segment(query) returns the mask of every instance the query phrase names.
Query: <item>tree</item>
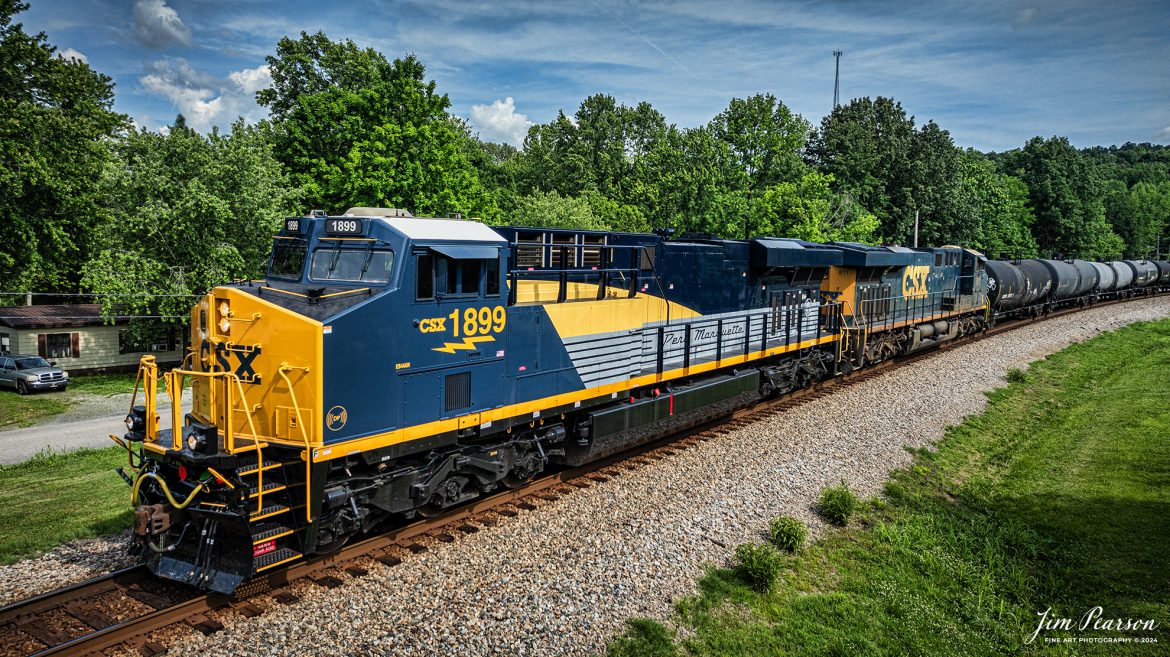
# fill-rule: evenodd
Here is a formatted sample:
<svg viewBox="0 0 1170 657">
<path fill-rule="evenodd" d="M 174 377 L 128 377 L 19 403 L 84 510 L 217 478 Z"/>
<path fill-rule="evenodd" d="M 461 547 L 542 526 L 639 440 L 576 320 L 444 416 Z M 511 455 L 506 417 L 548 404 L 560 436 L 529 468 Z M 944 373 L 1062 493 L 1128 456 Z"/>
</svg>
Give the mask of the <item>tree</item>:
<svg viewBox="0 0 1170 657">
<path fill-rule="evenodd" d="M 900 104 L 888 98 L 861 98 L 836 108 L 821 123 L 810 138 L 806 154 L 810 162 L 822 172 L 833 175 L 836 191 L 849 193 L 862 206 L 874 213 L 881 222 L 881 233 L 888 240 L 907 243 L 912 234 L 914 216 L 912 151 L 915 139 L 914 119 L 907 116 Z"/>
<path fill-rule="evenodd" d="M 1170 182 L 1155 183 L 1139 182 L 1129 190 L 1120 190 L 1115 194 L 1107 195 L 1106 203 L 1113 228 L 1125 242 L 1125 255 L 1135 258 L 1153 257 L 1155 252 L 1165 252 L 1167 245 L 1162 243 L 1167 237 L 1167 227 L 1170 220 Z"/>
<path fill-rule="evenodd" d="M 808 159 L 821 171 L 834 175 L 837 191 L 849 194 L 878 217 L 884 240 L 906 244 L 913 242 L 915 215 L 919 217 L 920 244 L 970 244 L 975 236 L 978 218 L 962 200 L 962 170 L 960 154 L 948 132 L 930 120 L 916 130 L 913 116 L 907 116 L 900 103 L 881 97 L 874 100 L 862 98 L 835 109 L 814 133 L 807 150 Z"/>
<path fill-rule="evenodd" d="M 375 50 L 358 48 L 352 41 L 334 42 L 321 32 L 312 35 L 302 32 L 298 40 L 285 37 L 278 43 L 276 55 L 267 57 L 274 85 L 257 93 L 257 101 L 272 111 L 271 127 L 277 156 L 288 168 L 294 183 L 304 188 L 306 201 L 315 207 L 336 210 L 355 205 L 404 207 L 416 213 L 447 214 L 457 212 L 491 218 L 499 213 L 494 198 L 483 186 L 466 150 L 465 126 L 448 115 L 449 99 L 436 91 L 436 83 L 425 79 L 425 68 L 413 55 L 391 61 Z"/>
<path fill-rule="evenodd" d="M 1028 186 L 1031 207 L 1036 217 L 1032 230 L 1041 255 L 1100 259 L 1120 256 L 1125 245 L 1106 222 L 1101 182 L 1091 164 L 1063 137 L 1035 137 L 1027 142 L 1023 149 L 1005 154 L 1000 160 L 1006 171 L 1017 176 Z"/>
<path fill-rule="evenodd" d="M 589 230 L 610 230 L 611 228 L 596 217 L 593 213 L 589 200 L 581 197 L 563 197 L 555 191 L 549 192 L 537 192 L 519 198 L 515 209 L 507 221 L 511 225 L 516 226 Z"/>
<path fill-rule="evenodd" d="M 758 195 L 767 187 L 779 182 L 799 181 L 805 170 L 800 154 L 805 145 L 810 129 L 810 124 L 770 94 L 758 94 L 745 99 L 733 98 L 726 109 L 709 122 L 709 129 L 716 138 L 726 143 L 746 179 L 746 188 L 750 195 Z"/>
<path fill-rule="evenodd" d="M 13 18 L 29 6 L 17 0 L 0 0 L 0 222 L 5 228 L 4 240 L 0 240 L 0 290 L 75 291 L 79 268 L 88 255 L 93 225 L 102 218 L 96 182 L 110 157 L 105 143 L 126 127 L 126 116 L 113 112 L 113 83 L 109 77 L 98 73 L 79 60 L 60 58 L 43 33 L 29 36 Z"/>
<path fill-rule="evenodd" d="M 797 183 L 785 182 L 770 186 L 752 208 L 752 234 L 759 235 L 789 237 L 819 242 L 842 241 L 872 243 L 879 225 L 876 217 L 834 194 L 831 189 L 832 177 L 809 169 Z"/>
<path fill-rule="evenodd" d="M 87 291 L 121 295 L 122 311 L 147 315 L 187 315 L 192 299 L 181 295 L 201 294 L 212 287 L 234 279 L 256 277 L 264 273 L 272 239 L 282 217 L 293 212 L 298 199 L 262 130 L 237 121 L 226 136 L 214 130 L 207 138 L 186 127 L 181 116 L 167 134 L 134 129 L 114 147 L 115 161 L 101 181 L 108 219 L 97 226 L 93 258 L 84 265 L 82 285 Z M 105 310 L 111 313 L 114 304 L 107 303 Z M 150 295 L 179 295 L 158 298 Z"/>
<path fill-rule="evenodd" d="M 1037 244 L 1029 229 L 1035 219 L 1028 205 L 1028 188 L 1018 178 L 997 172 L 993 163 L 974 150 L 968 149 L 962 156 L 962 195 L 978 220 L 975 226 L 976 232 L 971 241 L 966 243 L 991 258 L 1028 258 L 1037 256 Z"/>
</svg>

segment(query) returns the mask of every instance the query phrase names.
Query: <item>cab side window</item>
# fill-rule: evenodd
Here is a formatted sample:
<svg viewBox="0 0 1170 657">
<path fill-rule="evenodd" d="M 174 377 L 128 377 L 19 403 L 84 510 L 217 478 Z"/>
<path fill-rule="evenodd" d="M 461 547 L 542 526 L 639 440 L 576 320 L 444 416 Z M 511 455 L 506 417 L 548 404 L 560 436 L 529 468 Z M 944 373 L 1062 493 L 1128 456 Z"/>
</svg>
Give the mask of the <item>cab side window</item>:
<svg viewBox="0 0 1170 657">
<path fill-rule="evenodd" d="M 434 298 L 435 285 L 434 256 L 429 253 L 417 254 L 416 291 L 416 300 L 429 300 Z"/>
<path fill-rule="evenodd" d="M 454 259 L 447 257 L 439 257 L 439 267 L 440 277 L 443 282 L 439 287 L 445 291 L 446 296 L 457 296 L 464 297 L 480 295 L 480 282 L 482 271 L 482 260 L 474 259 Z"/>
<path fill-rule="evenodd" d="M 486 269 L 485 277 L 486 281 L 486 296 L 491 297 L 499 296 L 500 292 L 499 259 L 491 259 L 485 261 Z"/>
</svg>

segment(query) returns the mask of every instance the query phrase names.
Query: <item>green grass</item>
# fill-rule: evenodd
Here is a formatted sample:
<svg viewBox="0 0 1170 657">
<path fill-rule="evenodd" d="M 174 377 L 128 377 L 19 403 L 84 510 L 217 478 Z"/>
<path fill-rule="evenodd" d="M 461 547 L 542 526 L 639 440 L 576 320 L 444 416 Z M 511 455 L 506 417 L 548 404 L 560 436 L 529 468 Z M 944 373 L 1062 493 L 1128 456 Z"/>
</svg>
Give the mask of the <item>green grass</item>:
<svg viewBox="0 0 1170 657">
<path fill-rule="evenodd" d="M 132 519 L 128 485 L 112 470 L 126 464 L 126 452 L 118 447 L 97 450 L 86 449 L 64 454 L 43 453 L 24 463 L 0 467 L 0 564 L 10 563 L 18 559 L 38 554 L 66 541 L 116 533 L 130 526 Z"/>
<path fill-rule="evenodd" d="M 134 391 L 135 373 L 120 373 L 114 374 L 91 375 L 72 377 L 65 392 L 40 392 L 23 396 L 10 389 L 0 389 L 0 427 L 18 426 L 23 427 L 32 426 L 67 410 L 77 402 L 79 395 L 113 396 L 123 394 L 128 394 Z M 165 385 L 160 376 L 158 387 L 159 392 L 165 392 Z M 189 387 L 189 381 L 184 381 L 185 387 Z"/>
<path fill-rule="evenodd" d="M 69 406 L 65 394 L 48 394 L 20 395 L 14 391 L 5 388 L 0 390 L 0 427 L 15 426 L 30 426 L 42 420 L 65 411 Z"/>
<path fill-rule="evenodd" d="M 784 568 L 780 583 L 768 593 L 756 593 L 733 570 L 713 569 L 699 584 L 699 593 L 680 602 L 672 624 L 685 629 L 678 633 L 652 621 L 640 620 L 610 646 L 611 652 L 625 656 L 685 654 L 710 655 L 1165 655 L 1170 637 L 1170 469 L 1170 321 L 1135 325 L 1072 347 L 1034 365 L 1006 388 L 991 393 L 988 411 L 949 431 L 937 451 L 917 450 L 912 466 L 892 476 L 883 499 L 864 504 L 850 528 L 834 529 L 800 553 L 782 555 Z M 1085 612 L 1100 604 L 1107 618 L 1156 619 L 1159 628 L 1135 632 L 1049 631 L 1027 644 L 1044 609 L 1077 623 Z M 1159 643 L 1046 643 L 1044 638 L 1119 637 L 1155 637 Z"/>
<path fill-rule="evenodd" d="M 132 373 L 118 373 L 114 374 L 103 374 L 72 377 L 68 389 L 76 392 L 107 396 L 131 393 L 134 389 L 136 375 Z M 160 391 L 164 389 L 160 378 L 159 387 Z"/>
</svg>

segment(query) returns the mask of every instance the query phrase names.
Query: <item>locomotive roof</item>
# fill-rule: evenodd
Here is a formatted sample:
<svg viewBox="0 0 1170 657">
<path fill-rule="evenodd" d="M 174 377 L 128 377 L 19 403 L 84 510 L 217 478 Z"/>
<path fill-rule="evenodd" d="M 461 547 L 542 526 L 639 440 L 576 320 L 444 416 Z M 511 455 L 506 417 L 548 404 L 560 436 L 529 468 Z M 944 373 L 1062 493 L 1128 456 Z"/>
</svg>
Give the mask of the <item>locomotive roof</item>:
<svg viewBox="0 0 1170 657">
<path fill-rule="evenodd" d="M 912 265 L 926 265 L 930 263 L 931 257 L 930 253 L 920 252 L 906 247 L 896 246 L 877 246 L 846 242 L 830 242 L 831 245 L 841 249 L 843 256 L 843 265 L 854 267 L 896 267 Z"/>
<path fill-rule="evenodd" d="M 751 241 L 750 254 L 752 267 L 758 269 L 822 267 L 841 264 L 841 250 L 823 244 L 794 239 L 776 238 L 756 238 Z"/>
<path fill-rule="evenodd" d="M 463 220 L 428 218 L 380 217 L 372 217 L 412 240 L 419 241 L 450 241 L 504 244 L 508 241 L 490 227 L 478 222 Z"/>
</svg>

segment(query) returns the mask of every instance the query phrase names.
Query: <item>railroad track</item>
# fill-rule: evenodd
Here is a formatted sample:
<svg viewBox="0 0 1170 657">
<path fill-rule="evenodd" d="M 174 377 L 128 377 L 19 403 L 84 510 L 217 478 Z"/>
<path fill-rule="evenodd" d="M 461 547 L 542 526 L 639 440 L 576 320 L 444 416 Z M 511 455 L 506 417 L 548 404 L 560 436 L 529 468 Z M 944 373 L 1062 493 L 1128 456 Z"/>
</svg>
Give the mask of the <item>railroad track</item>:
<svg viewBox="0 0 1170 657">
<path fill-rule="evenodd" d="M 154 578 L 145 567 L 132 567 L 5 606 L 0 609 L 0 657 L 101 654 L 120 647 L 148 657 L 166 651 L 165 631 L 176 626 L 210 634 L 224 627 L 208 613 L 229 608 L 246 617 L 260 616 L 264 610 L 250 600 L 267 593 L 278 603 L 293 603 L 297 598 L 288 585 L 306 579 L 324 587 L 342 586 L 342 573 L 359 578 L 369 571 L 360 563 L 375 561 L 387 566 L 398 566 L 406 554 L 426 551 L 428 541 L 453 542 L 457 534 L 473 534 L 498 522 L 498 517 L 511 517 L 571 493 L 648 465 L 752 423 L 947 350 L 1049 319 L 1086 310 L 1077 306 L 1038 317 L 1005 321 L 982 333 L 945 343 L 939 348 L 879 363 L 729 414 L 578 468 L 566 469 L 532 481 L 522 487 L 488 496 L 433 518 L 421 520 L 343 547 L 336 553 L 321 556 L 246 582 L 233 596 L 197 592 L 177 584 Z M 1122 302 L 1102 302 L 1090 308 Z"/>
</svg>

